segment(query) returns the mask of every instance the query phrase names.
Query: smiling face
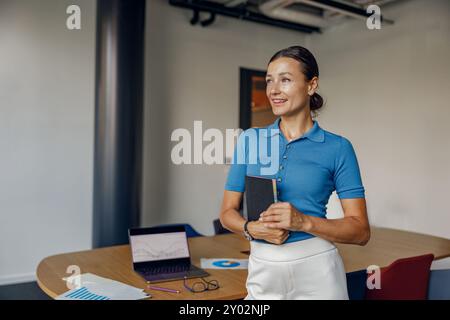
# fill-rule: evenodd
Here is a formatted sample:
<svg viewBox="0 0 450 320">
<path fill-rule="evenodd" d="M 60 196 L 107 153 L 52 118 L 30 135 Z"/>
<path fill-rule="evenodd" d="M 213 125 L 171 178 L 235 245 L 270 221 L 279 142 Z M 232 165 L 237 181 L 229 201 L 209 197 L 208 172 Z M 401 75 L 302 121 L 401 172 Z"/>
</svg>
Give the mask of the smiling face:
<svg viewBox="0 0 450 320">
<path fill-rule="evenodd" d="M 315 91 L 317 87 L 317 76 L 308 81 L 303 73 L 301 63 L 294 59 L 286 57 L 282 57 L 271 62 L 268 66 L 266 77 L 266 93 L 271 105 L 274 115 L 279 116 L 290 116 L 298 113 L 306 108 L 309 110 L 309 101 L 310 97 Z"/>
</svg>

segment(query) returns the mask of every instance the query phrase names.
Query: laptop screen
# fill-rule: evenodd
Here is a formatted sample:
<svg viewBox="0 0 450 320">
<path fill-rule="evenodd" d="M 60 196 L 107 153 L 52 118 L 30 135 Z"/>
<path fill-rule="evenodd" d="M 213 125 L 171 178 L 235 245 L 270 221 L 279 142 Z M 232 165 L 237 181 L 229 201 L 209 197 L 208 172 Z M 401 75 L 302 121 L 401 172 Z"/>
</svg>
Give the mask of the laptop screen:
<svg viewBox="0 0 450 320">
<path fill-rule="evenodd" d="M 132 252 L 133 263 L 147 262 L 165 260 L 184 258 L 190 258 L 188 244 L 185 232 L 169 232 L 167 233 L 141 234 L 142 235 L 130 235 L 130 241 Z"/>
</svg>

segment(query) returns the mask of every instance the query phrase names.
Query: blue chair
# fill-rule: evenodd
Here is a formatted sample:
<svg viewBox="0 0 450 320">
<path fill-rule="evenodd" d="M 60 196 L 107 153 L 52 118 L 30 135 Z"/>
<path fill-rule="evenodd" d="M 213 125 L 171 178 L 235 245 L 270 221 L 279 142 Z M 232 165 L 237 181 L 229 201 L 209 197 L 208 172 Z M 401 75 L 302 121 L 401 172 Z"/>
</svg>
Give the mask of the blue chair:
<svg viewBox="0 0 450 320">
<path fill-rule="evenodd" d="M 428 290 L 428 300 L 450 300 L 450 269 L 446 269 L 442 270 L 430 270 L 430 276 Z"/>
<path fill-rule="evenodd" d="M 189 224 L 165 224 L 163 225 L 159 225 L 155 227 L 159 227 L 176 226 L 184 226 L 186 231 L 186 234 L 188 238 L 195 237 L 201 237 L 205 236 L 203 235 L 198 232 Z"/>
<path fill-rule="evenodd" d="M 346 274 L 347 278 L 347 287 L 349 298 L 349 300 L 365 300 L 366 294 L 366 290 L 367 272 L 364 268 L 363 270 L 360 270 L 352 272 Z"/>
<path fill-rule="evenodd" d="M 219 219 L 215 219 L 214 221 L 213 219 L 213 224 L 216 236 L 217 235 L 222 234 L 226 234 L 231 233 L 230 231 L 224 228 Z"/>
</svg>

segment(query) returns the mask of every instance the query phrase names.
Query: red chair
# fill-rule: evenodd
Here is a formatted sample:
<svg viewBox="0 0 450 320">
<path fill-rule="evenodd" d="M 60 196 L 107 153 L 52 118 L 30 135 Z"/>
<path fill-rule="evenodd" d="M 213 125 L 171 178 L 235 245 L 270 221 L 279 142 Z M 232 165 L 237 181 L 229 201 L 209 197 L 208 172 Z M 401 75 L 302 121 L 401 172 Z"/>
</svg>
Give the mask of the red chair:
<svg viewBox="0 0 450 320">
<path fill-rule="evenodd" d="M 401 259 L 395 261 L 390 265 L 380 269 L 381 289 L 370 289 L 366 288 L 366 300 L 423 300 L 427 299 L 427 295 L 429 279 L 430 269 L 431 264 L 434 258 L 434 254 L 425 255 Z"/>
</svg>

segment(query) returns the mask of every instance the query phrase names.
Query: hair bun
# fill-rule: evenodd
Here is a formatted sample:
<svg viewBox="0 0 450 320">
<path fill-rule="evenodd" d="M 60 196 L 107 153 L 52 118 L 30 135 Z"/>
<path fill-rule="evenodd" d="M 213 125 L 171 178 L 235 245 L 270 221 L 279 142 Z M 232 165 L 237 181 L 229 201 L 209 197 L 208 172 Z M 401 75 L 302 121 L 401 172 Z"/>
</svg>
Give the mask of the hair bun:
<svg viewBox="0 0 450 320">
<path fill-rule="evenodd" d="M 314 111 L 320 109 L 323 105 L 323 98 L 317 93 L 315 93 L 311 96 L 310 101 L 310 107 L 311 111 Z"/>
</svg>

